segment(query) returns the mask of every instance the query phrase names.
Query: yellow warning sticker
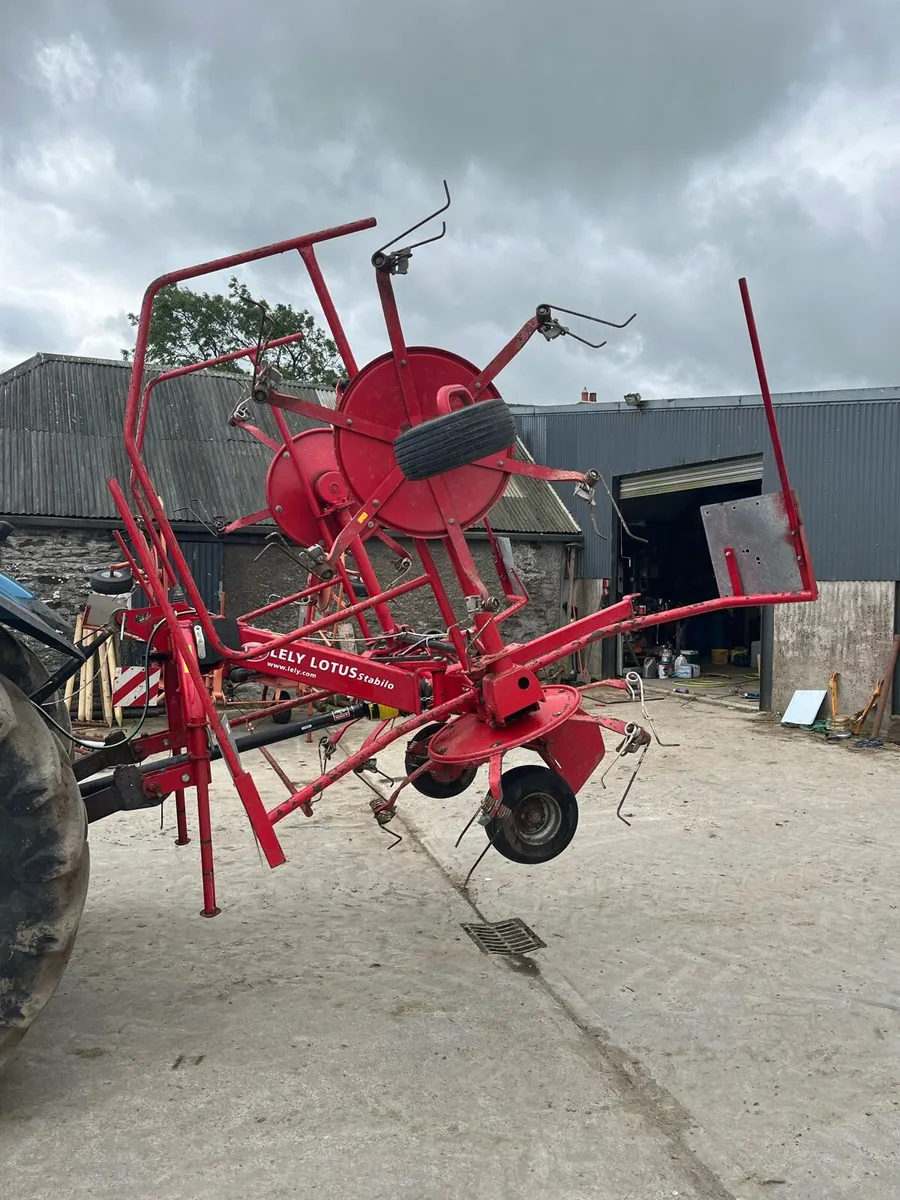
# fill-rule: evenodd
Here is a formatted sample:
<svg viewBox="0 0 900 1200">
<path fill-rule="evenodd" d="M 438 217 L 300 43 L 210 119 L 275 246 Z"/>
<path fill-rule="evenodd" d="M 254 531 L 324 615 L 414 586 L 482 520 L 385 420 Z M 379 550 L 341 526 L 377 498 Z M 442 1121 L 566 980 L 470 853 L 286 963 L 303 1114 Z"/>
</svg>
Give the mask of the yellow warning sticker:
<svg viewBox="0 0 900 1200">
<path fill-rule="evenodd" d="M 365 523 L 368 518 L 368 513 L 364 511 L 358 515 L 357 519 L 357 523 L 361 524 Z"/>
</svg>

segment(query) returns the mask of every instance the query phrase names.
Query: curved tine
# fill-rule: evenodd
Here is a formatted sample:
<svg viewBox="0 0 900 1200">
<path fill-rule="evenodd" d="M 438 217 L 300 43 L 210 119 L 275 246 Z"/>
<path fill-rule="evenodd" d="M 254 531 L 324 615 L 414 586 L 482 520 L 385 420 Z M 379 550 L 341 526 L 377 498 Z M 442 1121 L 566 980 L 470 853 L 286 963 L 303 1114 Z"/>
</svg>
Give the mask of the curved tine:
<svg viewBox="0 0 900 1200">
<path fill-rule="evenodd" d="M 445 221 L 442 221 L 442 229 L 439 234 L 412 244 L 404 249 L 411 251 L 425 245 L 442 239 L 446 234 L 447 227 Z"/>
<path fill-rule="evenodd" d="M 444 204 L 424 218 L 376 250 L 375 254 L 382 253 L 448 209 L 452 203 L 447 181 L 443 179 L 443 185 L 446 199 Z M 441 237 L 446 230 L 446 225 L 442 234 L 437 236 Z M 421 242 L 416 245 L 426 244 Z M 429 241 L 438 239 L 426 239 Z"/>
<path fill-rule="evenodd" d="M 619 329 L 627 327 L 637 316 L 636 312 L 631 315 L 627 320 L 622 323 L 618 323 L 579 312 L 574 310 L 570 310 L 554 305 L 549 305 L 552 310 L 574 316 L 614 328 Z"/>
<path fill-rule="evenodd" d="M 599 343 L 592 343 L 586 339 L 574 333 L 570 330 L 566 330 L 567 334 L 575 339 L 589 347 L 597 349 L 601 348 L 607 344 L 606 340 Z"/>
</svg>

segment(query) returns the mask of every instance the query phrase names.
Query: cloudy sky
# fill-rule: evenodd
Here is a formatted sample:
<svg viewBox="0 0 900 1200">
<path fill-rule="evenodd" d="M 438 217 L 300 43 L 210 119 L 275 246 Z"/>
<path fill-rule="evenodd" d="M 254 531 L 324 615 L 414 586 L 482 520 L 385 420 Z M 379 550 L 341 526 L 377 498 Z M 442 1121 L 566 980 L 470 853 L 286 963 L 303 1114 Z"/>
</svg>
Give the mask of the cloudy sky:
<svg viewBox="0 0 900 1200">
<path fill-rule="evenodd" d="M 363 216 L 377 216 L 380 228 L 323 249 L 321 257 L 361 361 L 386 348 L 369 259 L 376 246 L 439 203 L 445 176 L 453 194 L 447 239 L 416 254 L 409 275 L 397 281 L 409 342 L 441 344 L 481 363 L 544 301 L 621 320 L 636 310 L 636 322 L 595 353 L 570 340 L 534 341 L 498 382 L 508 400 L 525 403 L 573 403 L 584 386 L 611 400 L 635 389 L 647 396 L 706 395 L 755 390 L 736 281 L 748 276 L 774 390 L 900 384 L 900 84 L 900 7 L 895 0 L 455 0 L 253 0 L 77 0 L 31 0 L 5 6 L 0 68 L 0 369 L 40 351 L 115 357 L 133 336 L 127 321 L 149 279 L 165 270 Z M 298 259 L 292 255 L 244 273 L 249 286 L 270 299 L 315 307 Z"/>
</svg>

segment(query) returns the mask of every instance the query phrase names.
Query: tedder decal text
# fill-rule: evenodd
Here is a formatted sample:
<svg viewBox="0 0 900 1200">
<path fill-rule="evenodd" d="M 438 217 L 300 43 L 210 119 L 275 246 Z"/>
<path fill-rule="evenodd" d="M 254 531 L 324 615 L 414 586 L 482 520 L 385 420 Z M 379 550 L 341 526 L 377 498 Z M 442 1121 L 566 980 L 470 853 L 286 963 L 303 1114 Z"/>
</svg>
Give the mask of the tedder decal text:
<svg viewBox="0 0 900 1200">
<path fill-rule="evenodd" d="M 336 675 L 349 681 L 357 681 L 389 690 L 394 689 L 394 683 L 382 677 L 369 674 L 357 667 L 335 661 L 317 654 L 309 654 L 292 650 L 287 647 L 282 647 L 262 656 L 268 665 L 276 667 L 288 675 L 316 680 L 321 672 Z"/>
</svg>

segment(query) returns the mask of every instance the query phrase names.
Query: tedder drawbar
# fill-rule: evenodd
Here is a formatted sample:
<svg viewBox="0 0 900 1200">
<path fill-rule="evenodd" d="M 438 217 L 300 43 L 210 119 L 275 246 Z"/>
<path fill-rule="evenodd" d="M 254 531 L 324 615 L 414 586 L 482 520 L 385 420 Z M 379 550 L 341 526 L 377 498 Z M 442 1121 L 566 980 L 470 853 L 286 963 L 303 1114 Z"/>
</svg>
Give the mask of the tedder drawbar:
<svg viewBox="0 0 900 1200">
<path fill-rule="evenodd" d="M 515 863 L 545 863 L 566 848 L 577 829 L 578 793 L 605 757 L 604 733 L 618 734 L 626 751 L 637 751 L 651 741 L 647 730 L 585 709 L 584 688 L 541 682 L 546 669 L 595 641 L 654 623 L 658 617 L 635 615 L 635 594 L 522 644 L 504 640 L 503 623 L 528 602 L 506 540 L 493 536 L 489 515 L 514 475 L 574 485 L 576 494 L 590 503 L 601 475 L 549 468 L 516 456 L 516 426 L 494 380 L 536 333 L 550 340 L 570 333 L 558 316 L 572 311 L 543 303 L 483 369 L 450 351 L 405 343 L 393 281 L 408 272 L 413 250 L 433 238 L 392 249 L 423 221 L 371 257 L 390 350 L 359 368 L 317 259 L 317 245 L 374 227 L 369 218 L 164 275 L 150 285 L 142 303 L 124 423 L 124 442 L 132 470 L 127 485 L 108 480 L 125 532 L 117 536 L 126 562 L 109 568 L 109 590 L 140 584 L 151 603 L 118 612 L 123 634 L 140 640 L 162 665 L 168 728 L 96 753 L 119 770 L 81 784 L 90 817 L 175 798 L 180 842 L 187 841 L 185 792 L 195 790 L 205 916 L 217 914 L 210 815 L 210 762 L 224 759 L 263 854 L 272 868 L 285 860 L 277 825 L 296 812 L 309 817 L 327 789 L 398 739 L 407 739 L 405 779 L 372 806 L 379 825 L 388 823 L 405 788 L 442 799 L 463 793 L 485 765 L 490 786 L 476 814 L 492 846 Z M 148 415 L 155 391 L 165 380 L 242 356 L 253 360 L 248 396 L 227 419 L 272 449 L 264 508 L 227 526 L 226 533 L 272 517 L 306 576 L 303 590 L 237 618 L 210 613 L 185 560 L 143 456 Z M 155 301 L 164 287 L 291 251 L 300 253 L 346 370 L 332 410 L 281 391 L 265 352 L 289 340 L 265 341 L 229 355 L 147 377 L 145 355 Z M 703 518 L 721 596 L 668 612 L 670 621 L 716 609 L 815 600 L 817 593 L 798 503 L 790 486 L 745 280 L 739 283 L 781 488 L 777 493 L 710 506 Z M 220 666 L 304 685 L 307 699 L 349 696 L 356 704 L 237 737 L 205 685 L 204 672 Z M 356 750 L 299 788 L 280 770 L 288 795 L 267 810 L 240 751 L 368 716 L 376 723 Z M 435 636 L 398 624 L 391 602 L 419 588 L 430 589 L 446 628 Z M 338 585 L 345 600 L 337 609 L 279 635 L 265 629 L 266 614 L 301 602 L 314 616 L 317 597 Z M 407 538 L 421 567 L 393 586 L 381 587 L 366 547 L 372 538 L 385 542 L 406 567 L 410 556 L 393 538 Z M 493 546 L 496 580 L 481 579 L 465 536 L 474 524 L 482 523 Z M 437 545 L 445 551 L 465 600 L 465 617 L 458 619 L 435 563 Z M 352 651 L 319 636 L 349 619 L 359 632 Z M 280 442 L 252 423 L 253 406 L 271 410 Z M 504 756 L 513 749 L 532 751 L 541 763 L 504 769 Z M 314 419 L 321 427 L 291 435 L 284 411 Z"/>
</svg>

